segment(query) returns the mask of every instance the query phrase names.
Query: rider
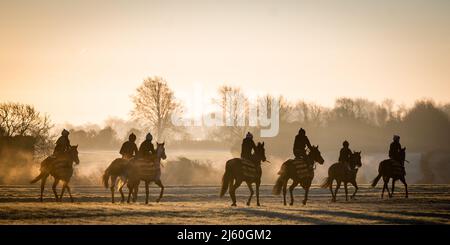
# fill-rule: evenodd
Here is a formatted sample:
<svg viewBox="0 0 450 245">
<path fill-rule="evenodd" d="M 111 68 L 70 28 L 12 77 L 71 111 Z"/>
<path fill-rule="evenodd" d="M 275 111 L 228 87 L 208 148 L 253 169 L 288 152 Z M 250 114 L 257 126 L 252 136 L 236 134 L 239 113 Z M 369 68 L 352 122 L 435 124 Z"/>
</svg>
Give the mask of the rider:
<svg viewBox="0 0 450 245">
<path fill-rule="evenodd" d="M 252 150 L 254 151 L 256 150 L 256 146 L 254 141 L 253 140 L 253 135 L 249 132 L 248 132 L 242 142 L 241 149 L 241 158 L 245 159 L 250 160 L 252 155 Z"/>
<path fill-rule="evenodd" d="M 140 157 L 146 159 L 150 159 L 150 157 L 156 153 L 154 146 L 152 142 L 153 137 L 150 132 L 146 135 L 146 139 L 140 145 L 138 153 Z"/>
<path fill-rule="evenodd" d="M 53 154 L 55 157 L 62 153 L 63 153 L 70 149 L 70 141 L 68 137 L 70 132 L 65 129 L 63 129 L 62 133 L 61 131 L 61 136 L 57 139 Z"/>
<path fill-rule="evenodd" d="M 348 163 L 349 163 L 350 158 L 352 154 L 352 152 L 349 148 L 349 143 L 346 139 L 343 143 L 343 148 L 341 148 L 338 161 L 343 164 L 346 164 L 348 168 L 349 167 Z"/>
<path fill-rule="evenodd" d="M 122 155 L 122 158 L 127 160 L 135 156 L 137 156 L 136 155 L 138 151 L 136 144 L 135 145 L 136 135 L 133 133 L 132 132 L 129 136 L 129 140 L 124 143 L 123 144 L 120 150 L 120 154 Z"/>
<path fill-rule="evenodd" d="M 308 148 L 310 151 L 312 147 L 304 129 L 302 128 L 301 128 L 295 138 L 295 140 L 293 148 L 293 152 L 296 159 L 306 157 L 306 154 L 305 147 L 309 147 Z"/>
<path fill-rule="evenodd" d="M 396 135 L 393 136 L 393 141 L 390 145 L 389 152 L 389 158 L 396 161 L 400 162 L 400 158 L 399 154 L 402 147 L 400 143 L 400 136 Z"/>
</svg>

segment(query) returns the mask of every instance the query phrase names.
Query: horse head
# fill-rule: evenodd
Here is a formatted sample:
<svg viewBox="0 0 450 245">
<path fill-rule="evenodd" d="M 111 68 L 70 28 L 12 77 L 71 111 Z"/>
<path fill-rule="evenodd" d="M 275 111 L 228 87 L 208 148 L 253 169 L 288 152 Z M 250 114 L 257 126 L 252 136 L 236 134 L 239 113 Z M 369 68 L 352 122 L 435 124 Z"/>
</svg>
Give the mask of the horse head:
<svg viewBox="0 0 450 245">
<path fill-rule="evenodd" d="M 351 156 L 350 159 L 350 163 L 352 168 L 360 168 L 362 166 L 361 155 L 361 151 L 359 152 L 354 151 Z"/>
<path fill-rule="evenodd" d="M 77 151 L 78 145 L 73 145 L 75 146 L 70 146 L 69 152 L 70 154 L 70 156 L 73 162 L 75 162 L 77 164 L 81 163 L 80 162 L 78 155 L 78 149 Z"/>
<path fill-rule="evenodd" d="M 258 162 L 260 161 L 264 162 L 267 161 L 265 153 L 264 142 L 260 143 L 259 141 L 256 147 L 255 152 L 254 156 L 255 155 Z"/>
<path fill-rule="evenodd" d="M 158 160 L 159 159 L 163 159 L 164 161 L 167 157 L 165 151 L 165 146 L 164 148 L 165 142 L 161 143 L 158 143 L 157 141 L 157 147 L 156 152 Z"/>
<path fill-rule="evenodd" d="M 319 147 L 318 145 L 316 146 L 313 145 L 308 156 L 311 159 L 313 163 L 316 162 L 317 162 L 322 165 L 324 162 L 324 160 L 322 156 L 321 157 L 321 152 L 319 151 Z"/>
</svg>

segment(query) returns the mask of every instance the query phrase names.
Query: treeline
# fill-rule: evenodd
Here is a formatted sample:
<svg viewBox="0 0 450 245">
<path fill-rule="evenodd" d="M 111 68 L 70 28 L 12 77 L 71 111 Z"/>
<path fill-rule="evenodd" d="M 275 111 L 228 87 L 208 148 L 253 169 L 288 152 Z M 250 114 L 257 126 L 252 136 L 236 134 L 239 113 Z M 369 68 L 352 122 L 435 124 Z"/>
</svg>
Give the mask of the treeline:
<svg viewBox="0 0 450 245">
<path fill-rule="evenodd" d="M 374 152 L 386 151 L 393 134 L 400 134 L 402 144 L 408 147 L 408 151 L 448 150 L 450 146 L 450 104 L 440 105 L 430 100 L 421 100 L 411 107 L 397 106 L 391 99 L 380 103 L 358 98 L 338 98 L 332 108 L 302 101 L 288 101 L 282 97 L 277 98 L 280 102 L 280 118 L 278 135 L 271 138 L 258 139 L 261 128 L 245 126 L 227 126 L 210 128 L 200 127 L 179 127 L 172 125 L 171 114 L 184 110 L 182 102 L 177 100 L 167 82 L 162 77 L 150 77 L 145 79 L 132 98 L 134 105 L 129 119 L 108 118 L 103 126 L 93 125 L 78 127 L 67 125 L 58 128 L 51 124 L 48 116 L 40 114 L 33 106 L 16 103 L 0 103 L 0 136 L 30 136 L 36 140 L 35 151 L 48 154 L 51 150 L 54 142 L 63 127 L 69 130 L 72 144 L 79 144 L 81 150 L 98 149 L 118 150 L 122 142 L 126 140 L 131 132 L 137 135 L 137 144 L 143 140 L 147 132 L 152 132 L 155 140 L 166 141 L 168 146 L 184 148 L 224 148 L 236 153 L 240 150 L 240 142 L 247 131 L 253 132 L 257 140 L 267 141 L 270 154 L 286 157 L 291 154 L 294 137 L 301 127 L 305 129 L 312 143 L 318 145 L 324 150 L 338 150 L 343 140 L 349 140 L 353 149 Z M 213 102 L 224 112 L 228 113 L 232 120 L 239 121 L 243 118 L 248 123 L 246 112 L 228 106 L 243 101 L 248 106 L 249 100 L 244 92 L 237 87 L 223 86 L 218 89 L 217 97 Z M 257 99 L 270 103 L 275 98 L 268 94 Z"/>
<path fill-rule="evenodd" d="M 400 135 L 402 144 L 408 147 L 408 151 L 423 152 L 434 150 L 441 150 L 448 151 L 450 146 L 450 121 L 449 104 L 443 105 L 438 105 L 429 100 L 417 101 L 412 108 L 401 107 L 394 107 L 394 103 L 388 100 L 380 104 L 364 99 L 341 98 L 336 100 L 335 106 L 331 108 L 322 107 L 318 105 L 301 102 L 294 105 L 285 102 L 281 111 L 280 131 L 277 137 L 266 139 L 271 148 L 271 152 L 284 156 L 291 154 L 294 137 L 300 127 L 305 128 L 312 143 L 318 145 L 324 150 L 338 150 L 344 140 L 349 140 L 353 149 L 368 152 L 382 152 L 387 151 L 390 142 L 394 134 Z"/>
<path fill-rule="evenodd" d="M 293 141 L 300 127 L 305 128 L 312 143 L 320 146 L 321 150 L 338 150 L 344 140 L 349 140 L 353 149 L 368 152 L 386 152 L 393 134 L 400 134 L 402 144 L 408 147 L 409 151 L 424 152 L 434 150 L 448 150 L 450 146 L 450 105 L 439 105 L 429 100 L 420 100 L 412 107 L 395 106 L 393 102 L 388 100 L 381 103 L 377 103 L 364 99 L 341 98 L 336 100 L 335 106 L 331 108 L 324 107 L 316 104 L 303 102 L 291 103 L 282 99 L 280 114 L 280 128 L 279 133 L 276 137 L 268 138 L 258 138 L 260 128 L 238 127 L 242 134 L 233 137 L 230 127 L 206 128 L 202 129 L 198 127 L 184 128 L 182 133 L 166 136 L 166 143 L 174 148 L 199 149 L 230 149 L 236 153 L 240 150 L 240 142 L 247 130 L 253 132 L 257 140 L 263 140 L 268 143 L 268 148 L 271 154 L 286 156 L 291 154 Z M 72 142 L 79 144 L 85 149 L 117 149 L 132 131 L 138 136 L 138 143 L 143 140 L 146 133 L 143 129 L 137 129 L 135 124 L 131 123 L 136 128 L 120 128 L 117 124 L 126 127 L 126 122 L 118 123 L 110 118 L 108 126 L 101 128 L 97 126 L 89 129 L 70 129 Z"/>
</svg>

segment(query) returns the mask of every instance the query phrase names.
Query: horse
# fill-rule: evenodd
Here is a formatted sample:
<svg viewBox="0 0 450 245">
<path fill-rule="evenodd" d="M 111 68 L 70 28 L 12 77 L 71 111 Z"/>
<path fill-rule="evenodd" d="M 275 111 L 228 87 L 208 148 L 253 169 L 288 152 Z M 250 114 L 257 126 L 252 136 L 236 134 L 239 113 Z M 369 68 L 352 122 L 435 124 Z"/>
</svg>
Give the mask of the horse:
<svg viewBox="0 0 450 245">
<path fill-rule="evenodd" d="M 247 161 L 240 158 L 234 158 L 227 161 L 225 165 L 225 172 L 222 179 L 222 184 L 220 194 L 222 198 L 229 188 L 229 192 L 232 202 L 232 206 L 236 206 L 236 196 L 235 192 L 238 187 L 245 181 L 250 191 L 250 195 L 246 204 L 249 206 L 251 202 L 252 197 L 254 193 L 252 183 L 255 183 L 256 187 L 257 206 L 260 206 L 259 195 L 259 189 L 261 181 L 262 170 L 261 169 L 261 162 L 267 161 L 265 154 L 264 142 L 258 142 L 253 155 L 252 154 L 251 159 L 249 162 L 254 166 L 250 167 L 255 171 L 253 175 L 245 175 L 244 171 L 244 167 L 245 163 L 242 161 Z"/>
<path fill-rule="evenodd" d="M 141 180 L 145 182 L 146 195 L 146 199 L 145 203 L 148 204 L 149 196 L 149 185 L 152 181 L 161 188 L 159 197 L 156 201 L 157 203 L 161 200 L 164 191 L 164 187 L 161 181 L 161 172 L 160 168 L 161 164 L 161 159 L 166 159 L 167 157 L 165 151 L 164 143 L 157 143 L 156 156 L 154 160 L 150 161 L 146 159 L 139 159 L 135 158 L 131 160 L 127 171 L 127 185 L 129 192 L 127 203 L 129 203 L 133 193 L 133 202 L 137 201 L 138 188 Z"/>
<path fill-rule="evenodd" d="M 326 178 L 321 186 L 323 188 L 329 188 L 332 196 L 332 202 L 336 202 L 337 193 L 342 181 L 344 183 L 346 201 L 348 201 L 348 195 L 347 184 L 350 183 L 355 187 L 355 190 L 351 197 L 353 200 L 358 190 L 358 187 L 356 181 L 356 177 L 358 170 L 362 165 L 361 158 L 361 152 L 353 152 L 350 157 L 348 164 L 342 163 L 341 162 L 335 163 L 329 167 L 328 172 L 328 177 Z M 334 193 L 332 188 L 334 179 L 337 183 L 336 189 Z"/>
<path fill-rule="evenodd" d="M 393 196 L 395 184 L 395 180 L 400 180 L 404 184 L 405 188 L 405 198 L 408 198 L 408 191 L 407 184 L 405 178 L 406 173 L 404 171 L 404 165 L 406 153 L 406 148 L 402 148 L 399 155 L 400 161 L 398 162 L 392 159 L 387 159 L 380 162 L 378 170 L 378 175 L 372 182 L 372 187 L 376 186 L 382 176 L 384 183 L 382 191 L 381 198 L 383 198 L 385 189 L 387 190 L 389 198 Z M 391 177 L 393 179 L 392 184 L 392 193 L 389 192 L 388 184 Z M 402 168 L 401 171 L 398 171 L 398 167 Z M 396 163 L 401 165 L 396 167 Z"/>
<path fill-rule="evenodd" d="M 49 175 L 54 176 L 54 182 L 52 186 L 52 189 L 56 199 L 56 201 L 61 201 L 66 188 L 68 192 L 72 203 L 73 202 L 73 198 L 71 194 L 70 188 L 68 184 L 73 173 L 73 161 L 76 165 L 80 163 L 78 156 L 78 145 L 74 146 L 70 146 L 70 148 L 59 156 L 55 158 L 53 157 L 48 157 L 41 162 L 40 173 L 37 177 L 30 181 L 31 184 L 35 183 L 41 179 L 41 186 L 40 201 L 43 202 L 43 194 L 46 181 Z M 63 185 L 60 196 L 59 198 L 56 189 L 58 184 L 62 179 Z"/>
<path fill-rule="evenodd" d="M 110 188 L 112 197 L 112 203 L 116 203 L 115 202 L 114 194 L 116 185 L 118 186 L 118 191 L 120 192 L 121 196 L 121 202 L 124 202 L 125 198 L 124 194 L 122 190 L 126 183 L 127 177 L 127 171 L 129 166 L 129 162 L 131 159 L 118 158 L 111 162 L 111 163 L 105 171 L 103 175 L 102 180 L 103 183 L 105 188 Z M 109 180 L 111 180 L 111 184 L 109 187 Z M 119 181 L 116 180 L 119 179 Z"/>
<path fill-rule="evenodd" d="M 305 191 L 304 199 L 302 203 L 306 205 L 308 197 L 309 190 L 314 176 L 314 163 L 316 162 L 322 165 L 324 161 L 319 150 L 319 146 L 312 146 L 312 147 L 309 153 L 303 161 L 305 161 L 308 172 L 306 175 L 298 173 L 296 164 L 294 162 L 298 159 L 290 159 L 283 163 L 279 172 L 280 175 L 277 180 L 272 192 L 275 195 L 280 195 L 282 188 L 283 192 L 283 202 L 286 206 L 286 200 L 287 184 L 290 178 L 293 182 L 289 189 L 291 200 L 290 205 L 294 205 L 294 200 L 293 191 L 296 186 L 300 183 Z"/>
</svg>

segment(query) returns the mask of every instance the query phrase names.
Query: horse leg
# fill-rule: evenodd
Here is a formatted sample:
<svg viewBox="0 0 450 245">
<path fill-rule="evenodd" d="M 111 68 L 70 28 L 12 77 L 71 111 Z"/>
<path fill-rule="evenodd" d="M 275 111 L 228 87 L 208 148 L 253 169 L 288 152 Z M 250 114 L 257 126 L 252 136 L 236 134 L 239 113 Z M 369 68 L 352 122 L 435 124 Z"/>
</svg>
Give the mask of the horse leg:
<svg viewBox="0 0 450 245">
<path fill-rule="evenodd" d="M 259 193 L 260 181 L 258 180 L 255 185 L 256 185 L 256 194 L 257 202 L 257 206 L 260 206 L 259 195 Z"/>
<path fill-rule="evenodd" d="M 63 184 L 60 197 L 59 198 L 60 201 L 62 202 L 63 195 L 65 191 L 66 187 L 66 183 L 67 182 L 63 181 Z"/>
<path fill-rule="evenodd" d="M 146 195 L 146 199 L 145 204 L 148 204 L 149 196 L 149 182 L 147 181 L 145 181 L 145 187 Z"/>
<path fill-rule="evenodd" d="M 306 205 L 308 199 L 308 195 L 311 184 L 311 181 L 313 180 L 309 180 L 304 187 L 305 192 L 304 196 L 303 205 Z"/>
<path fill-rule="evenodd" d="M 112 197 L 112 203 L 115 203 L 114 191 L 116 183 L 117 177 L 118 176 L 111 176 L 111 184 L 110 189 Z"/>
<path fill-rule="evenodd" d="M 291 207 L 294 203 L 294 199 L 293 192 L 294 188 L 300 183 L 296 180 L 294 180 L 292 184 L 289 188 L 290 195 L 291 199 L 290 203 Z"/>
<path fill-rule="evenodd" d="M 388 186 L 390 178 L 387 178 L 385 181 L 386 189 L 388 193 L 388 196 L 391 197 L 391 193 Z"/>
<path fill-rule="evenodd" d="M 161 188 L 159 197 L 158 198 L 156 201 L 158 203 L 161 199 L 163 196 L 164 191 L 164 187 L 161 181 L 162 180 L 156 180 L 155 183 L 157 185 Z"/>
<path fill-rule="evenodd" d="M 355 196 L 358 190 L 358 187 L 356 181 L 352 181 L 351 184 L 354 186 L 355 190 L 351 197 L 351 199 L 353 199 L 354 201 L 355 197 Z"/>
<path fill-rule="evenodd" d="M 134 187 L 129 183 L 128 182 L 127 186 L 129 190 L 127 201 L 127 203 L 130 203 L 131 196 L 133 192 Z"/>
<path fill-rule="evenodd" d="M 383 182 L 383 187 L 381 195 L 382 200 L 384 197 L 384 192 L 386 188 L 386 182 L 384 178 L 383 180 L 384 184 Z"/>
<path fill-rule="evenodd" d="M 131 200 L 135 203 L 137 201 L 138 195 L 139 186 L 139 182 L 137 182 L 133 187 L 132 191 L 133 193 L 133 200 Z"/>
<path fill-rule="evenodd" d="M 337 198 L 337 194 L 341 184 L 341 181 L 336 179 L 337 184 L 336 187 L 334 196 L 334 200 L 335 202 Z"/>
<path fill-rule="evenodd" d="M 41 185 L 40 198 L 40 202 L 43 202 L 43 194 L 47 178 L 48 177 L 45 177 L 41 179 Z"/>
<path fill-rule="evenodd" d="M 283 188 L 282 186 L 283 190 L 282 188 L 283 194 L 283 202 L 285 207 L 286 205 L 286 201 L 287 185 L 288 179 L 286 179 L 283 183 Z"/>
<path fill-rule="evenodd" d="M 59 199 L 58 195 L 56 191 L 56 188 L 60 180 L 56 178 L 55 178 L 54 182 L 52 186 L 52 189 L 55 196 L 57 203 L 59 200 Z"/>
<path fill-rule="evenodd" d="M 242 181 L 243 180 L 236 180 L 236 181 L 230 190 L 230 194 L 232 201 L 232 205 L 230 206 L 237 206 L 236 203 L 236 197 L 235 192 L 237 188 L 241 185 Z"/>
<path fill-rule="evenodd" d="M 400 179 L 403 184 L 404 184 L 405 188 L 405 198 L 408 198 L 408 191 L 407 184 L 405 178 L 406 177 L 403 177 Z"/>
<path fill-rule="evenodd" d="M 348 188 L 348 183 L 346 182 L 344 182 L 344 187 L 345 193 L 346 201 L 348 201 L 348 189 L 347 186 Z"/>
<path fill-rule="evenodd" d="M 332 200 L 330 201 L 335 202 L 336 202 L 336 198 L 333 191 L 333 183 L 334 179 L 332 180 L 331 181 L 329 188 L 330 191 L 332 196 Z"/>
<path fill-rule="evenodd" d="M 250 182 L 246 182 L 247 185 L 250 191 L 250 195 L 246 204 L 248 206 L 250 206 L 251 200 L 254 193 L 254 191 L 252 187 L 252 183 Z"/>
<path fill-rule="evenodd" d="M 397 180 L 393 179 L 392 184 L 392 189 L 390 197 L 393 197 L 395 185 L 395 181 Z"/>
<path fill-rule="evenodd" d="M 125 183 L 123 180 L 121 184 L 119 187 L 119 189 L 118 189 L 121 195 L 121 203 L 123 203 L 125 198 L 124 195 L 123 190 L 123 186 L 124 188 Z"/>
<path fill-rule="evenodd" d="M 70 197 L 72 204 L 74 202 L 71 192 L 70 185 L 69 187 L 68 183 L 66 183 L 66 187 Z"/>
</svg>

